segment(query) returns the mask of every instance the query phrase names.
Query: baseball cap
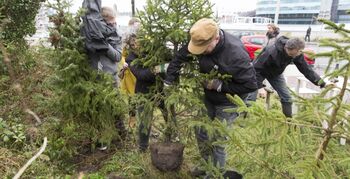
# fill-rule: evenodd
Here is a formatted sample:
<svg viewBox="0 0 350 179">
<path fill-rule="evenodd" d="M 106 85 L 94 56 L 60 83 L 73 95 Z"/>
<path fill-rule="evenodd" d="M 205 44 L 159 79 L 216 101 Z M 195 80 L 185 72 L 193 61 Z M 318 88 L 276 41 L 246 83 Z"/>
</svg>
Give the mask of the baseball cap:
<svg viewBox="0 0 350 179">
<path fill-rule="evenodd" d="M 217 24 L 214 20 L 207 18 L 202 18 L 195 23 L 190 30 L 190 34 L 191 38 L 188 48 L 189 52 L 196 55 L 201 54 L 206 50 L 209 45 L 216 36 L 218 32 L 219 28 Z"/>
</svg>

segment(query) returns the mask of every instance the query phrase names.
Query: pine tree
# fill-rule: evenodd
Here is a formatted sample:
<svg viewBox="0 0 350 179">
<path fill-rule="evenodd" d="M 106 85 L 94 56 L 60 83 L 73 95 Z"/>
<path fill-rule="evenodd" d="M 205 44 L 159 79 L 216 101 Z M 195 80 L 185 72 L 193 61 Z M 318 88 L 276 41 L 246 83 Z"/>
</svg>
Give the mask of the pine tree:
<svg viewBox="0 0 350 179">
<path fill-rule="evenodd" d="M 56 113 L 59 120 L 54 123 L 53 127 L 48 130 L 51 138 L 50 145 L 52 152 L 50 157 L 68 159 L 81 150 L 91 145 L 94 149 L 94 145 L 97 141 L 110 144 L 111 140 L 118 138 L 118 130 L 115 125 L 117 121 L 123 120 L 127 107 L 124 101 L 124 97 L 113 86 L 113 81 L 111 76 L 103 73 L 98 73 L 89 66 L 87 57 L 85 54 L 83 41 L 80 35 L 80 16 L 84 11 L 79 11 L 75 17 L 67 10 L 71 5 L 65 0 L 57 0 L 56 3 L 49 4 L 49 7 L 53 8 L 56 12 L 50 19 L 55 25 L 50 34 L 50 40 L 55 48 L 50 57 L 54 73 L 48 81 L 50 82 L 49 86 L 54 94 L 52 102 L 52 110 Z"/>
<path fill-rule="evenodd" d="M 140 63 L 146 67 L 152 68 L 159 64 L 169 63 L 176 52 L 184 45 L 189 42 L 189 36 L 188 32 L 194 22 L 205 17 L 211 17 L 213 14 L 211 10 L 212 6 L 208 0 L 148 0 L 144 11 L 139 11 L 138 16 L 141 21 L 141 29 L 137 36 L 141 47 L 140 54 L 147 54 L 143 59 L 139 59 L 136 63 Z M 165 96 L 162 91 L 156 90 L 162 88 L 163 83 L 161 78 L 157 78 L 156 86 L 151 93 L 156 100 L 147 102 L 146 106 L 155 106 L 152 103 L 165 100 L 167 110 L 169 111 L 169 120 L 165 132 L 166 141 L 170 140 L 178 130 L 174 122 L 174 116 L 176 115 L 177 122 L 179 125 L 183 124 L 180 118 L 186 118 L 186 122 L 190 118 L 199 118 L 198 113 L 203 106 L 199 96 L 203 96 L 203 91 L 197 89 L 201 89 L 198 79 L 193 78 L 195 74 L 199 74 L 197 63 L 195 59 L 187 64 L 183 69 L 184 72 L 181 77 L 181 82 L 175 87 L 165 92 Z M 140 119 L 143 120 L 151 120 L 149 119 Z"/>
</svg>

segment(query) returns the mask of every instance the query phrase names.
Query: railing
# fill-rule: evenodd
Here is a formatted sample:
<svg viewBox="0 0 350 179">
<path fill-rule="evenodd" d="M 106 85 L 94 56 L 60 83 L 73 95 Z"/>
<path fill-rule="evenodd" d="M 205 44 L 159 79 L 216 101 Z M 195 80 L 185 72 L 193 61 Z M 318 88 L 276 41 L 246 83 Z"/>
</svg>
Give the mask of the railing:
<svg viewBox="0 0 350 179">
<path fill-rule="evenodd" d="M 219 18 L 219 22 L 222 23 L 231 24 L 236 23 L 253 24 L 267 24 L 272 23 L 272 19 L 271 18 L 261 17 L 244 17 L 236 16 L 232 15 L 234 16 L 221 16 L 223 17 Z"/>
</svg>

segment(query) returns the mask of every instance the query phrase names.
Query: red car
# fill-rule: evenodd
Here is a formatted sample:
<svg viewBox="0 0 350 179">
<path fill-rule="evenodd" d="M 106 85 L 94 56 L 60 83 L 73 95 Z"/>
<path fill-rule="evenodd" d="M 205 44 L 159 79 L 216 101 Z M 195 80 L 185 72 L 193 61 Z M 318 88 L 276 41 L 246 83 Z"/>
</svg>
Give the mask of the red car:
<svg viewBox="0 0 350 179">
<path fill-rule="evenodd" d="M 253 35 L 249 36 L 242 36 L 241 39 L 246 49 L 249 54 L 250 57 L 253 61 L 255 58 L 256 52 L 261 50 L 264 43 L 266 39 L 266 36 L 264 35 Z M 310 65 L 312 65 L 315 63 L 315 59 L 310 57 L 309 56 L 307 53 L 304 53 L 304 58 L 306 62 Z M 310 53 L 314 53 L 314 51 L 312 49 L 306 48 L 303 50 Z"/>
</svg>

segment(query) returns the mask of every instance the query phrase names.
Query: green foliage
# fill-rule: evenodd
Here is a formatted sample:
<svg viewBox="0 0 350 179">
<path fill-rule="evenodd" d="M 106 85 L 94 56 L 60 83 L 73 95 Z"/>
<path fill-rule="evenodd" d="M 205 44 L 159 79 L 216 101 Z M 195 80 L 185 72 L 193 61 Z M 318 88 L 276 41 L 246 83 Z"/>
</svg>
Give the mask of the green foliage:
<svg viewBox="0 0 350 179">
<path fill-rule="evenodd" d="M 10 118 L 6 120 L 0 117 L 0 132 L 1 130 L 0 137 L 0 144 L 2 144 L 2 146 L 8 146 L 13 145 L 20 146 L 24 143 L 26 139 L 25 134 L 25 129 L 23 123 L 22 125 L 20 119 L 16 118 Z"/>
<path fill-rule="evenodd" d="M 26 35 L 31 35 L 36 31 L 34 24 L 35 17 L 40 6 L 43 0 L 35 0 L 31 1 L 21 0 L 0 0 L 0 42 L 3 44 L 7 51 L 11 60 L 12 64 L 10 63 L 11 67 L 14 68 L 15 73 L 20 73 L 23 68 L 27 69 L 35 64 L 31 58 L 21 58 L 24 56 L 30 54 L 26 52 L 27 47 L 26 43 L 24 39 Z M 0 74 L 7 74 L 7 68 L 3 60 L 3 55 L 4 54 L 0 53 Z"/>
<path fill-rule="evenodd" d="M 35 33 L 35 28 L 34 23 L 35 17 L 42 2 L 46 0 L 30 0 L 32 1 L 24 0 L 0 0 L 0 20 L 2 24 L 5 20 L 6 21 L 5 25 L 1 28 L 0 35 L 0 39 L 4 40 L 6 44 L 13 42 L 17 42 L 24 43 L 24 39 L 23 39 L 26 35 L 30 35 Z"/>
<path fill-rule="evenodd" d="M 273 107 L 267 111 L 262 103 L 254 103 L 248 108 L 241 99 L 236 96 L 229 96 L 230 100 L 239 106 L 238 112 L 248 112 L 248 118 L 240 117 L 232 128 L 227 128 L 225 124 L 215 121 L 209 124 L 199 124 L 211 131 L 216 131 L 224 135 L 228 136 L 228 140 L 218 142 L 218 144 L 225 144 L 230 157 L 228 160 L 229 166 L 235 166 L 246 178 L 254 178 L 258 176 L 261 178 L 345 178 L 349 176 L 350 159 L 349 140 L 350 140 L 349 119 L 350 108 L 349 103 L 345 101 L 345 95 L 349 95 L 349 90 L 348 81 L 350 74 L 350 47 L 349 30 L 345 29 L 343 25 L 338 26 L 331 22 L 323 20 L 321 21 L 325 23 L 336 32 L 341 34 L 346 42 L 345 44 L 339 44 L 337 39 L 325 39 L 320 41 L 320 46 L 332 47 L 332 51 L 328 52 L 324 52 L 315 56 L 330 57 L 329 67 L 341 62 L 345 65 L 334 71 L 326 70 L 326 77 L 332 79 L 336 77 L 341 78 L 339 87 L 333 86 L 326 87 L 320 94 L 308 99 L 296 96 L 296 103 L 299 109 L 297 114 L 292 118 L 286 118 L 282 113 L 280 109 Z M 343 145 L 338 144 L 341 138 L 347 140 L 347 144 Z M 326 121 L 329 127 L 322 127 Z"/>
<path fill-rule="evenodd" d="M 150 67 L 170 61 L 175 52 L 183 45 L 188 42 L 188 32 L 193 23 L 204 17 L 210 17 L 212 14 L 210 1 L 206 0 L 180 0 L 176 1 L 170 0 L 148 0 L 145 10 L 137 13 L 141 21 L 142 27 L 138 37 L 142 52 L 148 54 L 145 60 L 142 64 L 145 66 Z"/>
<path fill-rule="evenodd" d="M 113 86 L 113 82 L 110 76 L 93 70 L 89 65 L 87 57 L 83 49 L 84 45 L 79 33 L 79 13 L 75 18 L 68 10 L 69 5 L 68 1 L 57 1 L 57 3 L 48 5 L 56 10 L 56 14 L 49 18 L 54 21 L 56 25 L 51 34 L 51 41 L 55 48 L 48 57 L 50 61 L 52 69 L 55 73 L 47 79 L 47 85 L 54 93 L 51 100 L 52 108 L 58 118 L 48 127 L 47 132 L 50 136 L 49 144 L 51 152 L 49 157 L 63 159 L 68 159 L 83 150 L 94 148 L 97 141 L 110 144 L 111 140 L 118 138 L 115 122 L 124 118 L 127 108 L 124 98 Z M 59 37 L 52 41 L 55 34 Z"/>
<path fill-rule="evenodd" d="M 204 17 L 210 17 L 212 14 L 210 1 L 206 0 L 194 0 L 196 1 L 182 0 L 177 1 L 169 0 L 148 0 L 144 11 L 139 11 L 138 16 L 141 21 L 141 29 L 137 36 L 141 54 L 148 54 L 135 62 L 149 68 L 152 68 L 157 65 L 169 62 L 178 50 L 189 41 L 188 37 L 188 32 L 194 22 Z M 186 123 L 182 122 L 182 119 L 188 120 L 192 118 L 200 119 L 204 115 L 198 116 L 200 110 L 203 106 L 200 98 L 203 94 L 200 85 L 200 78 L 192 78 L 199 75 L 198 63 L 195 59 L 190 61 L 183 69 L 184 73 L 182 74 L 181 81 L 178 86 L 173 88 L 162 91 L 163 85 L 162 79 L 159 76 L 151 94 L 160 98 L 153 98 L 157 102 L 164 100 L 165 102 L 169 121 L 165 127 L 166 139 L 174 137 L 172 134 L 177 133 L 179 128 L 186 128 Z M 141 119 L 145 121 L 150 119 Z M 174 116 L 176 116 L 176 123 Z"/>
</svg>

